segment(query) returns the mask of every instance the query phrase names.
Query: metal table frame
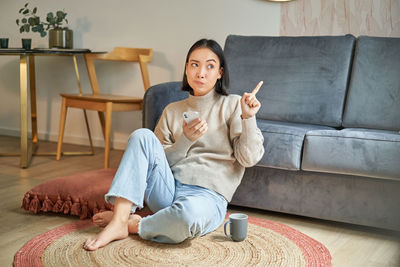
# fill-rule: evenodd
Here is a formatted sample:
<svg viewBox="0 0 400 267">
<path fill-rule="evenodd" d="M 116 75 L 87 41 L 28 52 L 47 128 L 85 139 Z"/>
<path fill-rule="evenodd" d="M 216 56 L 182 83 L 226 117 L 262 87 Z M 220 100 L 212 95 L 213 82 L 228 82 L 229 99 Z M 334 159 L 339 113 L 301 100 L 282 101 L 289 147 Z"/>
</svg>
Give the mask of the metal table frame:
<svg viewBox="0 0 400 267">
<path fill-rule="evenodd" d="M 78 84 L 79 93 L 82 94 L 80 79 L 77 62 L 77 54 L 93 53 L 89 50 L 85 49 L 41 49 L 35 50 L 11 49 L 0 49 L 0 55 L 6 55 L 10 56 L 14 55 L 20 57 L 20 141 L 20 153 L 0 153 L 0 156 L 20 156 L 20 164 L 21 168 L 25 168 L 29 167 L 32 156 L 35 155 L 41 156 L 46 155 L 56 155 L 56 152 L 46 153 L 37 153 L 38 143 L 37 116 L 36 94 L 35 63 L 35 56 L 70 56 L 72 57 Z M 94 150 L 87 117 L 86 110 L 83 109 L 90 146 L 90 152 L 63 152 L 64 155 L 94 155 Z M 29 78 L 30 104 L 32 140 L 29 142 L 28 133 L 28 76 Z M 104 52 L 96 52 L 100 54 Z"/>
</svg>

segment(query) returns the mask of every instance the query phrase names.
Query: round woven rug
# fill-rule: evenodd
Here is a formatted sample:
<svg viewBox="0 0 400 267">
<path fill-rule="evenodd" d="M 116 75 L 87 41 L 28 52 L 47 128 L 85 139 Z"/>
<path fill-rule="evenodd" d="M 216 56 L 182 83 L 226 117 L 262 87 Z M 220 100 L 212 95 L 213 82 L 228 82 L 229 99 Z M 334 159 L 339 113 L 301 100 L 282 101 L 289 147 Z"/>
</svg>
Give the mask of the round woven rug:
<svg viewBox="0 0 400 267">
<path fill-rule="evenodd" d="M 14 260 L 14 267 L 31 266 L 43 266 L 47 267 L 58 266 L 237 266 L 331 266 L 331 256 L 327 248 L 319 242 L 296 230 L 283 224 L 257 218 L 249 217 L 248 237 L 243 242 L 233 242 L 225 236 L 222 227 L 207 235 L 177 244 L 163 244 L 142 240 L 137 235 L 133 235 L 123 240 L 113 242 L 105 247 L 93 252 L 88 252 L 82 248 L 83 244 L 88 237 L 99 232 L 100 228 L 93 226 L 89 220 L 79 221 L 59 227 L 40 235 L 29 241 L 16 253 Z"/>
</svg>

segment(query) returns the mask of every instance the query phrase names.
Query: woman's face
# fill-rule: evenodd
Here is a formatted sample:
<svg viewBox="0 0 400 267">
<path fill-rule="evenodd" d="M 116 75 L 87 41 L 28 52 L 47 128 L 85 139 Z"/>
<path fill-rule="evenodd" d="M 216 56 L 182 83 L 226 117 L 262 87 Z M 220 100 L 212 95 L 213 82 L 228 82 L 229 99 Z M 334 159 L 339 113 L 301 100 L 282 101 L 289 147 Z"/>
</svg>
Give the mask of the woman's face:
<svg viewBox="0 0 400 267">
<path fill-rule="evenodd" d="M 186 63 L 186 67 L 185 74 L 186 74 L 188 83 L 193 90 L 195 96 L 201 96 L 205 95 L 211 91 L 214 87 L 216 83 L 217 79 L 221 79 L 223 70 L 220 67 L 220 62 L 218 56 L 208 48 L 202 47 L 196 49 L 190 54 L 188 62 Z"/>
</svg>

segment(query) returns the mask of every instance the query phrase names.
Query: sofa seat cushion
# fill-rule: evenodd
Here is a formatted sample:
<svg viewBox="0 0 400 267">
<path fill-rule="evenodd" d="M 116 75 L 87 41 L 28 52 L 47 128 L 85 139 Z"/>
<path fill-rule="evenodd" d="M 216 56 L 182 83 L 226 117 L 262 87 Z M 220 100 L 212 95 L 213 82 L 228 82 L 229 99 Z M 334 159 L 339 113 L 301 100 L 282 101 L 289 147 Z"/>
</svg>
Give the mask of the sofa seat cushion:
<svg viewBox="0 0 400 267">
<path fill-rule="evenodd" d="M 300 170 L 301 156 L 305 134 L 310 130 L 325 129 L 334 129 L 330 127 L 306 124 L 281 122 L 265 120 L 257 120 L 257 123 L 263 135 L 265 152 L 258 165 L 259 166 L 290 170 Z"/>
<path fill-rule="evenodd" d="M 400 134 L 395 131 L 378 130 L 355 128 L 349 128 L 338 131 L 334 130 L 321 130 L 311 131 L 307 133 L 304 147 L 302 167 L 303 170 L 344 174 L 383 178 L 396 179 L 400 180 Z"/>
</svg>

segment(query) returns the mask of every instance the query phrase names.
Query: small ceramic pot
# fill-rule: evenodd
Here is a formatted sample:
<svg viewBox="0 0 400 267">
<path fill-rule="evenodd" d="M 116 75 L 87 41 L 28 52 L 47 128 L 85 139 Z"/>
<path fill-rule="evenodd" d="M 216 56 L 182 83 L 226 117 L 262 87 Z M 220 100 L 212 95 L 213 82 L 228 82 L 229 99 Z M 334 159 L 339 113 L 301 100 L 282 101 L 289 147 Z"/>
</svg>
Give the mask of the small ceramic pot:
<svg viewBox="0 0 400 267">
<path fill-rule="evenodd" d="M 22 38 L 22 48 L 27 49 L 25 50 L 30 50 L 31 48 L 31 41 L 33 41 L 29 38 L 30 39 L 24 38 Z"/>
</svg>

